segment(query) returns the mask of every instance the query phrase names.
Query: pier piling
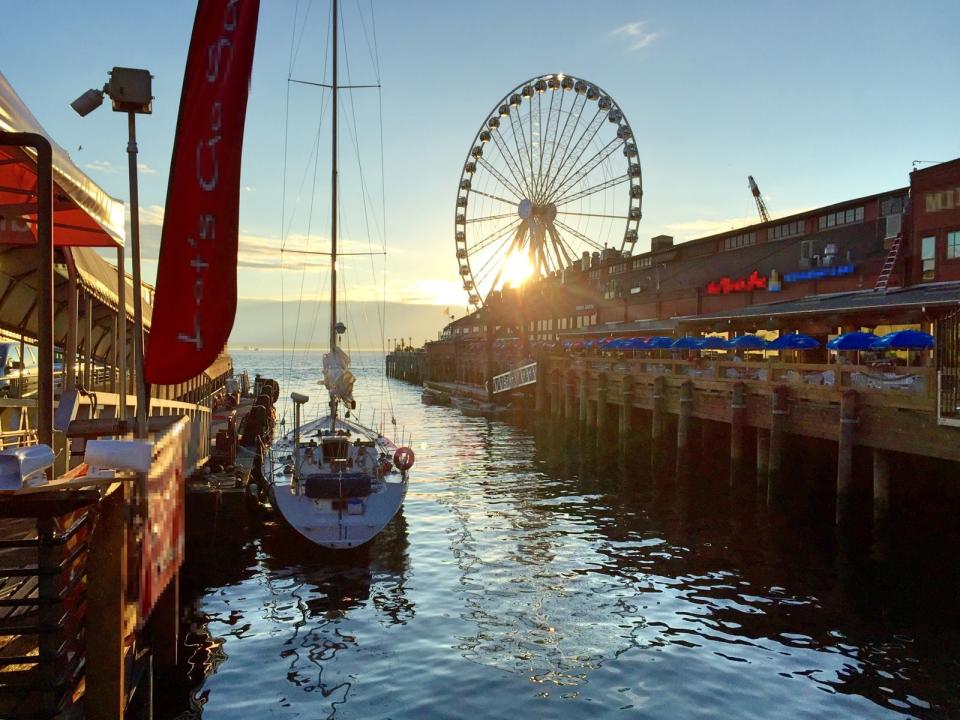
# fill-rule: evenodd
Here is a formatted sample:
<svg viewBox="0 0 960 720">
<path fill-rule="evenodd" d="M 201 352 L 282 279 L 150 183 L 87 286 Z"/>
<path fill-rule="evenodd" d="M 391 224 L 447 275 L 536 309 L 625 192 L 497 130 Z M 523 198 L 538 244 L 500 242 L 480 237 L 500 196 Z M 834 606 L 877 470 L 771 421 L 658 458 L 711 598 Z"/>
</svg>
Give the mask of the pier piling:
<svg viewBox="0 0 960 720">
<path fill-rule="evenodd" d="M 658 470 L 663 464 L 665 440 L 664 436 L 665 424 L 665 393 L 666 379 L 663 375 L 655 377 L 653 385 L 653 393 L 651 431 L 651 465 L 654 470 Z"/>
<path fill-rule="evenodd" d="M 841 415 L 838 447 L 836 501 L 836 521 L 838 525 L 845 524 L 849 519 L 852 508 L 853 472 L 853 451 L 856 431 L 856 427 L 859 422 L 857 411 L 857 394 L 855 390 L 846 390 L 841 397 Z"/>
<path fill-rule="evenodd" d="M 756 434 L 757 464 L 757 483 L 758 487 L 764 487 L 767 481 L 769 466 L 770 431 L 765 428 L 757 428 Z"/>
<path fill-rule="evenodd" d="M 742 382 L 738 382 L 732 387 L 731 410 L 730 443 L 730 457 L 731 483 L 742 473 L 743 465 L 743 456 L 745 413 L 746 409 L 745 398 L 745 387 Z"/>
<path fill-rule="evenodd" d="M 568 424 L 572 424 L 576 423 L 578 410 L 577 405 L 577 375 L 571 370 L 566 376 L 564 397 L 565 401 L 564 410 L 564 417 Z"/>
<path fill-rule="evenodd" d="M 586 427 L 589 414 L 588 410 L 589 404 L 589 398 L 588 375 L 586 371 L 582 371 L 579 378 L 579 405 L 578 412 L 581 428 Z"/>
<path fill-rule="evenodd" d="M 788 391 L 786 385 L 778 385 L 772 391 L 772 407 L 771 426 L 769 434 L 769 457 L 767 467 L 767 496 L 768 502 L 776 498 L 781 490 L 784 435 L 788 412 L 787 406 L 788 400 Z"/>
<path fill-rule="evenodd" d="M 607 428 L 609 417 L 609 411 L 607 399 L 608 395 L 608 382 L 606 374 L 602 373 L 598 376 L 597 383 L 596 419 L 596 427 L 599 437 L 604 437 L 604 433 Z"/>
<path fill-rule="evenodd" d="M 633 404 L 635 395 L 634 390 L 634 381 L 632 376 L 626 375 L 622 380 L 621 399 L 622 401 L 619 407 L 619 435 L 622 442 L 629 440 L 632 430 L 632 416 Z"/>
<path fill-rule="evenodd" d="M 678 472 L 689 466 L 689 460 L 691 421 L 693 405 L 693 383 L 687 380 L 680 387 L 680 401 L 677 428 L 677 468 Z"/>
<path fill-rule="evenodd" d="M 891 479 L 890 456 L 888 451 L 878 448 L 873 448 L 873 519 L 875 527 L 882 527 L 889 522 Z"/>
</svg>

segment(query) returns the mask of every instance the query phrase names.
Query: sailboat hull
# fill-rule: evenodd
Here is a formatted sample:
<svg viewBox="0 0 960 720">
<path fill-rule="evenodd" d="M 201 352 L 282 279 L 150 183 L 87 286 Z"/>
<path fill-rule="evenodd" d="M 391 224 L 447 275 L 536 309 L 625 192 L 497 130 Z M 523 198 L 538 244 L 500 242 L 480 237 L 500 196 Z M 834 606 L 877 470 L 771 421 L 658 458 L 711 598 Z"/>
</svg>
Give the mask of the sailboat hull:
<svg viewBox="0 0 960 720">
<path fill-rule="evenodd" d="M 337 419 L 337 431 L 344 437 L 374 443 L 368 449 L 371 461 L 365 462 L 371 480 L 363 492 L 357 492 L 354 484 L 342 493 L 311 492 L 311 478 L 303 459 L 306 439 L 320 436 L 330 424 L 329 418 L 319 418 L 300 427 L 301 446 L 298 452 L 298 474 L 293 472 L 294 433 L 288 433 L 276 441 L 264 461 L 264 475 L 268 482 L 271 503 L 290 527 L 315 544 L 332 549 L 349 549 L 367 543 L 383 530 L 401 507 L 406 495 L 408 484 L 407 473 L 386 470 L 385 458 L 390 458 L 397 448 L 394 444 L 374 431 L 344 420 Z M 320 464 L 316 476 L 323 475 L 325 488 L 341 486 L 346 489 L 347 483 L 338 484 L 336 475 L 324 470 L 329 466 Z"/>
</svg>

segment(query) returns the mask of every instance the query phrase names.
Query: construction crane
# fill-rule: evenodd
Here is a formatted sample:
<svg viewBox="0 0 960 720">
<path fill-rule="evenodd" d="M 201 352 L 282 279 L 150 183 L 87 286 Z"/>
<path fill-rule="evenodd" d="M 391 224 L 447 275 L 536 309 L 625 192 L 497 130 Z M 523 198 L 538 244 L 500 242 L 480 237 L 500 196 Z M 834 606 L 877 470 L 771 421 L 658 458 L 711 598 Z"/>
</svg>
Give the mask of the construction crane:
<svg viewBox="0 0 960 720">
<path fill-rule="evenodd" d="M 769 222 L 770 218 L 759 188 L 752 175 L 751 174 L 748 178 L 749 187 L 755 199 L 758 211 L 763 222 Z"/>
</svg>

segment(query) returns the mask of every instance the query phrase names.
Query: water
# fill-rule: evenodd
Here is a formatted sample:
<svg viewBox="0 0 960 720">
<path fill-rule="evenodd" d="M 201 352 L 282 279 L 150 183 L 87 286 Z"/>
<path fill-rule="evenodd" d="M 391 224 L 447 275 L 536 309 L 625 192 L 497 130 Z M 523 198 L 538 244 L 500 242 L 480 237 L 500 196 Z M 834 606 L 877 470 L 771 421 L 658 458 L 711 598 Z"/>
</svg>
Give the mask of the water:
<svg viewBox="0 0 960 720">
<path fill-rule="evenodd" d="M 918 506 L 916 525 L 896 528 L 901 539 L 881 563 L 863 540 L 838 541 L 817 493 L 784 509 L 768 509 L 751 482 L 731 490 L 725 478 L 699 474 L 689 480 L 643 478 L 627 463 L 608 462 L 573 450 L 554 432 L 465 417 L 454 409 L 422 405 L 416 387 L 389 382 L 396 416 L 412 434 L 418 458 L 402 515 L 370 546 L 348 554 L 323 553 L 271 520 L 245 528 L 213 511 L 200 541 L 190 541 L 181 589 L 187 620 L 178 670 L 161 682 L 162 717 L 247 718 L 702 718 L 948 717 L 960 714 L 956 551 L 959 546 L 950 516 L 954 499 L 942 479 L 938 506 L 926 512 L 914 492 L 903 499 Z M 357 357 L 362 420 L 381 393 L 382 359 L 362 354 Z M 280 378 L 280 353 L 236 353 L 236 365 Z M 313 373 L 298 371 L 287 387 L 321 397 Z"/>
</svg>

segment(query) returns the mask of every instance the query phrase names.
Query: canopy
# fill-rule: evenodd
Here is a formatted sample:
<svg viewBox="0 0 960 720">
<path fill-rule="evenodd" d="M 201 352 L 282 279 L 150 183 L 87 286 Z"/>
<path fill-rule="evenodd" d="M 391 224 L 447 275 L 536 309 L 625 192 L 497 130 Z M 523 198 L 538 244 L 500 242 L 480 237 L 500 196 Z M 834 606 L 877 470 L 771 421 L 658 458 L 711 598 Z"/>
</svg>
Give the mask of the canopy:
<svg viewBox="0 0 960 720">
<path fill-rule="evenodd" d="M 819 348 L 821 344 L 814 338 L 808 335 L 800 333 L 795 333 L 780 336 L 767 344 L 767 349 L 772 350 L 806 350 Z"/>
<path fill-rule="evenodd" d="M 655 336 L 647 339 L 647 340 L 644 344 L 644 349 L 654 350 L 661 349 L 670 349 L 674 342 L 673 338 L 665 336 Z"/>
<path fill-rule="evenodd" d="M 827 348 L 836 351 L 861 351 L 870 349 L 871 345 L 880 338 L 871 332 L 853 331 L 838 336 L 827 343 Z"/>
<path fill-rule="evenodd" d="M 674 341 L 670 346 L 671 349 L 676 350 L 695 350 L 700 349 L 701 338 L 698 338 L 690 336 L 685 336 Z"/>
<path fill-rule="evenodd" d="M 37 133 L 47 137 L 52 147 L 52 156 L 54 243 L 58 246 L 122 246 L 124 234 L 124 207 L 122 202 L 111 197 L 76 166 L 66 151 L 52 140 L 3 75 L 0 72 L 0 131 Z M 0 244 L 35 244 L 37 170 L 34 150 L 0 145 L 0 221 Z"/>
<path fill-rule="evenodd" d="M 933 336 L 925 332 L 914 330 L 902 330 L 889 333 L 881 337 L 870 345 L 871 350 L 901 349 L 908 350 L 923 350 L 933 348 L 936 344 Z"/>
<path fill-rule="evenodd" d="M 700 349 L 715 350 L 725 350 L 731 347 L 730 342 L 720 336 L 707 336 L 699 341 L 698 346 Z"/>
<path fill-rule="evenodd" d="M 750 334 L 734 337 L 730 342 L 730 348 L 737 350 L 764 350 L 767 346 L 767 341 L 758 336 Z"/>
</svg>

